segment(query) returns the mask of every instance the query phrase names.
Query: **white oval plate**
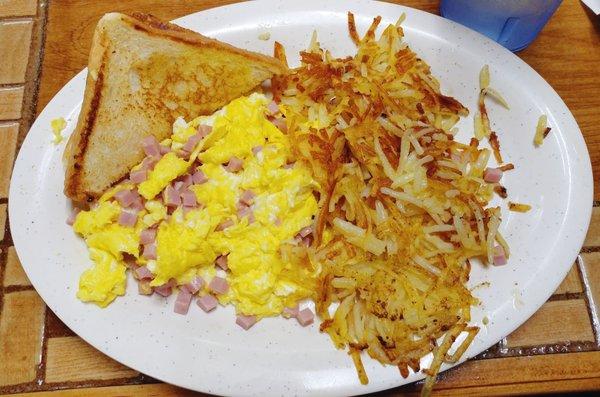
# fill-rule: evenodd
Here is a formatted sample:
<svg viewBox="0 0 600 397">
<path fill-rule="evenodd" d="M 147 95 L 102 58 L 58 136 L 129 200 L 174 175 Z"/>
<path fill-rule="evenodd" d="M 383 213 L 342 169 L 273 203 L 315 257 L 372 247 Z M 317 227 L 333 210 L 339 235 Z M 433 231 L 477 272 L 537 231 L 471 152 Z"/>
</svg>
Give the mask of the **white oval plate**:
<svg viewBox="0 0 600 397">
<path fill-rule="evenodd" d="M 430 64 L 445 93 L 454 96 L 471 109 L 475 109 L 479 72 L 484 63 L 491 66 L 492 84 L 511 104 L 510 112 L 490 103 L 492 126 L 498 132 L 506 161 L 515 163 L 517 169 L 506 174 L 504 180 L 512 201 L 532 204 L 533 210 L 527 214 L 510 213 L 502 201 L 504 220 L 502 228 L 513 252 L 508 266 L 485 268 L 477 263 L 472 269 L 471 286 L 490 280 L 490 286 L 473 289 L 481 304 L 473 309 L 473 323 L 483 327 L 463 359 L 474 356 L 503 338 L 530 317 L 548 298 L 566 274 L 579 251 L 589 223 L 592 200 L 592 177 L 589 155 L 576 122 L 559 96 L 537 73 L 510 52 L 482 36 L 459 25 L 430 14 L 405 7 L 370 1 L 271 0 L 243 3 L 201 12 L 176 20 L 178 24 L 244 48 L 271 54 L 274 39 L 284 43 L 290 61 L 298 64 L 298 51 L 306 47 L 315 28 L 323 46 L 340 56 L 355 52 L 347 32 L 346 11 L 354 11 L 360 32 L 364 32 L 374 16 L 383 16 L 382 26 L 395 21 L 403 11 L 408 15 L 404 25 L 408 44 Z M 366 386 L 360 385 L 351 360 L 345 352 L 336 350 L 326 335 L 318 333 L 318 324 L 303 329 L 295 322 L 282 319 L 265 319 L 247 332 L 235 325 L 233 308 L 220 308 L 209 316 L 193 304 L 187 317 L 172 313 L 173 299 L 138 296 L 134 282 L 128 284 L 127 294 L 103 310 L 75 299 L 79 275 L 90 263 L 84 242 L 65 224 L 71 206 L 63 194 L 63 144 L 51 145 L 50 119 L 61 116 L 68 118 L 67 136 L 75 124 L 84 89 L 86 70 L 73 78 L 46 107 L 32 127 L 22 147 L 15 166 L 10 189 L 10 217 L 14 244 L 27 274 L 42 298 L 67 326 L 103 353 L 145 374 L 176 385 L 205 392 L 229 395 L 344 395 L 364 393 L 393 387 L 423 378 L 421 373 L 401 378 L 396 367 L 385 367 L 365 357 L 365 366 L 371 382 Z M 537 120 L 541 113 L 547 114 L 552 131 L 541 148 L 534 149 L 532 140 Z M 462 120 L 460 140 L 468 140 L 472 133 L 472 119 Z M 263 31 L 272 34 L 269 42 L 257 39 Z M 487 326 L 481 324 L 486 316 L 490 319 Z M 422 364 L 429 365 L 430 356 Z"/>
</svg>

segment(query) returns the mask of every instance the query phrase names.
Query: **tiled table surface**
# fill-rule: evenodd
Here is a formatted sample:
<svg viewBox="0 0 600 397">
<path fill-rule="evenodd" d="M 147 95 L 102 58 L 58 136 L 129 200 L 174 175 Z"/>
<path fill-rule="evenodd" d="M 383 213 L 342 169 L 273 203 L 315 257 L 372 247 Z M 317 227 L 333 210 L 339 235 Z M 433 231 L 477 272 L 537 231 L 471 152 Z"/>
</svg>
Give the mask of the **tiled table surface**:
<svg viewBox="0 0 600 397">
<path fill-rule="evenodd" d="M 124 3 L 56 0 L 49 4 L 44 0 L 0 0 L 0 394 L 41 391 L 51 394 L 82 395 L 187 395 L 191 392 L 160 383 L 114 361 L 89 346 L 64 326 L 44 304 L 30 284 L 20 265 L 12 244 L 7 219 L 8 185 L 16 151 L 35 116 L 64 83 L 85 65 L 92 30 L 96 20 L 105 12 L 113 9 L 151 12 L 164 19 L 171 19 L 191 12 L 225 3 L 221 1 L 185 1 L 166 2 L 137 0 Z M 511 394 L 560 391 L 599 390 L 600 383 L 600 203 L 596 201 L 588 235 L 580 255 L 564 282 L 535 315 L 514 333 L 477 358 L 444 374 L 436 387 L 438 395 Z M 597 176 L 600 165 L 600 23 L 575 0 L 565 0 L 554 18 L 531 47 L 519 55 L 540 72 L 561 94 L 575 115 L 585 135 Z M 437 1 L 415 0 L 402 3 L 433 12 L 437 11 Z M 392 395 L 417 393 L 420 385 L 411 385 L 385 393 Z M 562 77 L 564 73 L 571 74 L 571 79 Z M 600 190 L 596 184 L 596 200 Z"/>
</svg>

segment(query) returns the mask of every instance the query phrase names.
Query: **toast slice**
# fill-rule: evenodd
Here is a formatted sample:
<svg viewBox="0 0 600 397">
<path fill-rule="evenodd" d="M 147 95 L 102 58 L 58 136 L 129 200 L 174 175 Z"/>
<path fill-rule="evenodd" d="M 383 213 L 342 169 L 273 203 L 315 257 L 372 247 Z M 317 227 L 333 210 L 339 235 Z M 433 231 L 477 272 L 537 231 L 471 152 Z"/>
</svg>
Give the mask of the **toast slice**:
<svg viewBox="0 0 600 397">
<path fill-rule="evenodd" d="M 76 202 L 88 202 L 98 197 L 108 188 L 125 177 L 132 166 L 140 162 L 144 157 L 142 139 L 152 133 L 159 141 L 170 136 L 173 122 L 179 115 L 188 120 L 199 115 L 210 114 L 234 99 L 251 91 L 267 79 L 287 71 L 287 67 L 274 58 L 236 48 L 175 25 L 163 22 L 150 15 L 136 13 L 130 16 L 118 13 L 108 13 L 100 20 L 95 31 L 90 53 L 84 98 L 77 125 L 65 149 L 66 174 L 64 193 Z"/>
</svg>

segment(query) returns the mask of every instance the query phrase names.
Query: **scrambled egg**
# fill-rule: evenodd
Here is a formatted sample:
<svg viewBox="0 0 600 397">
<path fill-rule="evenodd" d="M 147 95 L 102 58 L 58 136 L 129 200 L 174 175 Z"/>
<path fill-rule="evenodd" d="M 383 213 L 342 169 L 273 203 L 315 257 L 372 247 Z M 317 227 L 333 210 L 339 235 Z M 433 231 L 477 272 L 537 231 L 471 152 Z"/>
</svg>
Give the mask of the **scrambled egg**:
<svg viewBox="0 0 600 397">
<path fill-rule="evenodd" d="M 189 167 L 188 162 L 178 156 L 173 151 L 165 155 L 156 165 L 154 169 L 150 173 L 148 179 L 140 184 L 137 191 L 146 199 L 152 199 L 159 193 L 173 180 L 186 172 Z"/>
<path fill-rule="evenodd" d="M 303 164 L 287 164 L 292 157 L 289 139 L 266 117 L 269 100 L 261 94 L 237 99 L 213 115 L 199 117 L 187 123 L 181 118 L 174 123 L 172 136 L 161 144 L 170 146 L 173 151 L 163 156 L 137 189 L 144 200 L 144 209 L 139 212 L 135 227 L 123 227 L 117 222 L 122 209 L 112 197 L 118 191 L 132 186 L 118 186 L 105 194 L 93 209 L 79 213 L 73 226 L 74 230 L 86 239 L 94 265 L 81 276 L 78 297 L 104 307 L 125 291 L 125 253 L 134 258 L 138 264 L 147 266 L 154 276 L 150 286 L 161 286 L 174 278 L 180 286 L 200 274 L 208 284 L 217 273 L 228 279 L 229 292 L 217 296 L 221 304 L 234 304 L 239 314 L 261 317 L 281 314 L 284 307 L 294 307 L 300 300 L 310 296 L 316 275 L 314 268 L 282 259 L 281 246 L 297 244 L 294 239 L 300 229 L 311 225 L 318 208 L 313 192 L 318 187 Z M 170 216 L 159 194 L 177 178 L 200 171 L 207 177 L 207 182 L 189 186 L 199 204 L 196 208 L 185 211 L 179 206 Z M 197 130 L 198 125 L 212 125 L 212 131 L 198 144 L 188 161 L 175 154 Z M 139 243 L 141 230 L 156 226 L 156 260 L 146 260 L 142 255 Z M 247 189 L 254 193 L 252 209 L 254 219 L 237 214 L 240 198 Z M 224 166 L 233 156 L 243 160 L 242 170 L 230 173 Z M 227 255 L 228 271 L 215 270 L 215 259 L 221 255 Z M 229 222 L 229 228 L 218 227 Z"/>
<path fill-rule="evenodd" d="M 52 142 L 56 145 L 63 141 L 63 135 L 62 137 L 61 132 L 65 129 L 67 124 L 65 119 L 61 117 L 51 120 L 51 127 L 53 135 L 53 139 Z"/>
</svg>

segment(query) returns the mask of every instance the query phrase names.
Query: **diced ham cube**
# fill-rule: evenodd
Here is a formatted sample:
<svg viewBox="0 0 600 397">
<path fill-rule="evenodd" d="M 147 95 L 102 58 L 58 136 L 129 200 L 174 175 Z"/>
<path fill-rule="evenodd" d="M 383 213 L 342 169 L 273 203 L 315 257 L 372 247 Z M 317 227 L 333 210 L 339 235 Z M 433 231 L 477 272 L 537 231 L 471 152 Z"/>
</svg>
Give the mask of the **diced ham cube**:
<svg viewBox="0 0 600 397">
<path fill-rule="evenodd" d="M 122 207 L 130 207 L 139 196 L 140 195 L 136 192 L 138 191 L 128 190 L 121 190 L 116 193 L 115 193 L 114 197 L 117 201 Z"/>
<path fill-rule="evenodd" d="M 205 312 L 209 312 L 213 310 L 217 307 L 218 301 L 213 295 L 208 294 L 201 297 L 196 301 L 198 306 Z"/>
<path fill-rule="evenodd" d="M 309 236 L 302 238 L 302 240 L 301 242 L 303 246 L 309 247 L 312 243 L 313 239 L 311 238 L 313 237 L 309 235 Z"/>
<path fill-rule="evenodd" d="M 160 150 L 159 143 L 154 136 L 150 135 L 143 139 L 142 144 L 143 149 L 146 155 L 152 157 L 159 157 L 160 155 Z"/>
<path fill-rule="evenodd" d="M 167 297 L 171 295 L 172 293 L 172 287 L 169 282 L 160 286 L 154 287 L 154 292 L 155 292 L 164 297 Z"/>
<path fill-rule="evenodd" d="M 150 295 L 152 294 L 154 289 L 150 285 L 150 281 L 148 280 L 142 280 L 138 282 L 138 291 L 140 295 Z"/>
<path fill-rule="evenodd" d="M 245 190 L 240 196 L 240 197 L 239 201 L 244 204 L 248 206 L 250 206 L 254 200 L 254 199 L 256 195 L 252 190 Z"/>
<path fill-rule="evenodd" d="M 183 178 L 182 180 L 183 184 L 183 188 L 188 188 L 189 186 L 193 184 L 193 179 L 192 175 L 188 174 L 186 174 Z"/>
<path fill-rule="evenodd" d="M 206 135 L 206 134 L 199 132 L 196 134 L 191 136 L 183 147 L 183 151 L 184 150 L 188 152 L 193 152 L 196 146 Z"/>
<path fill-rule="evenodd" d="M 188 159 L 188 158 L 190 155 L 190 153 L 182 149 L 179 150 L 175 152 L 177 156 L 178 157 L 184 159 Z"/>
<path fill-rule="evenodd" d="M 141 169 L 152 170 L 157 163 L 158 163 L 159 159 L 158 157 L 147 157 L 142 161 L 141 168 Z"/>
<path fill-rule="evenodd" d="M 122 210 L 119 216 L 118 221 L 119 224 L 126 227 L 134 227 L 137 221 L 137 212 L 132 212 L 128 210 Z"/>
<path fill-rule="evenodd" d="M 225 169 L 230 172 L 236 172 L 241 170 L 243 166 L 243 160 L 240 159 L 234 156 L 232 156 L 229 161 Z"/>
<path fill-rule="evenodd" d="M 140 266 L 142 267 L 138 267 L 135 271 L 135 274 L 136 278 L 140 280 L 145 280 L 152 279 L 155 277 L 154 276 L 150 270 L 145 266 Z"/>
<path fill-rule="evenodd" d="M 176 279 L 175 278 L 171 278 L 167 283 L 168 285 L 172 287 L 176 287 L 178 284 Z"/>
<path fill-rule="evenodd" d="M 263 147 L 262 145 L 258 145 L 260 146 L 256 146 L 251 149 L 253 154 L 256 155 L 260 152 L 262 151 Z"/>
<path fill-rule="evenodd" d="M 221 231 L 229 227 L 234 225 L 234 221 L 230 219 L 226 219 L 218 225 L 217 225 L 216 229 L 217 231 Z"/>
<path fill-rule="evenodd" d="M 295 164 L 296 163 L 289 163 L 285 165 L 282 167 L 285 169 L 293 169 Z"/>
<path fill-rule="evenodd" d="M 149 229 L 144 229 L 140 234 L 140 244 L 145 245 L 154 243 L 156 238 L 157 230 L 154 228 L 147 228 Z"/>
<path fill-rule="evenodd" d="M 273 222 L 274 225 L 277 226 L 281 226 L 282 222 L 280 218 L 276 217 L 274 221 Z"/>
<path fill-rule="evenodd" d="M 74 207 L 66 221 L 67 224 L 71 226 L 74 224 L 77 214 L 82 210 L 76 207 Z"/>
<path fill-rule="evenodd" d="M 507 260 L 505 252 L 503 248 L 503 247 L 498 245 L 494 247 L 493 265 L 496 266 L 502 266 L 507 264 Z"/>
<path fill-rule="evenodd" d="M 503 175 L 503 171 L 497 168 L 486 168 L 483 176 L 485 181 L 489 183 L 498 183 L 501 179 Z"/>
<path fill-rule="evenodd" d="M 171 148 L 167 145 L 160 145 L 159 147 L 159 151 L 161 155 L 164 155 L 170 152 L 171 150 Z"/>
<path fill-rule="evenodd" d="M 174 181 L 173 187 L 175 190 L 180 191 L 183 187 L 184 184 L 183 181 L 176 181 L 175 183 Z"/>
<path fill-rule="evenodd" d="M 149 244 L 144 245 L 144 248 L 142 256 L 146 259 L 149 260 L 156 260 L 157 258 L 157 254 L 156 245 L 153 243 Z"/>
<path fill-rule="evenodd" d="M 314 319 L 314 314 L 311 309 L 307 308 L 304 309 L 300 311 L 299 311 L 296 317 L 301 326 L 305 327 L 313 323 Z"/>
<path fill-rule="evenodd" d="M 183 315 L 187 314 L 192 298 L 192 294 L 186 289 L 182 288 L 179 292 L 176 299 L 174 306 L 174 312 Z"/>
<path fill-rule="evenodd" d="M 228 260 L 227 255 L 221 255 L 216 258 L 215 263 L 218 266 L 223 270 L 228 270 Z"/>
<path fill-rule="evenodd" d="M 297 233 L 301 236 L 300 237 L 304 238 L 308 236 L 312 233 L 312 227 L 308 226 L 303 228 Z"/>
<path fill-rule="evenodd" d="M 202 184 L 208 181 L 208 179 L 204 173 L 202 171 L 198 170 L 192 175 L 192 179 L 194 184 Z"/>
<path fill-rule="evenodd" d="M 245 330 L 247 330 L 254 325 L 257 321 L 257 320 L 256 316 L 252 316 L 238 315 L 236 318 L 236 324 L 243 328 Z"/>
<path fill-rule="evenodd" d="M 229 287 L 227 281 L 223 278 L 217 276 L 213 278 L 209 284 L 208 288 L 213 292 L 217 294 L 224 294 L 228 292 Z"/>
<path fill-rule="evenodd" d="M 296 318 L 299 312 L 299 308 L 297 304 L 296 306 L 291 308 L 289 307 L 285 307 L 283 310 L 282 314 L 284 318 Z"/>
<path fill-rule="evenodd" d="M 126 267 L 134 271 L 139 267 L 137 263 L 136 262 L 136 258 L 128 254 L 124 254 L 124 260 Z"/>
<path fill-rule="evenodd" d="M 267 109 L 271 115 L 275 115 L 275 114 L 279 113 L 280 110 L 278 104 L 273 101 L 272 101 L 268 104 Z"/>
<path fill-rule="evenodd" d="M 196 276 L 192 281 L 184 285 L 185 289 L 192 294 L 196 294 L 204 285 L 204 281 L 200 276 Z"/>
<path fill-rule="evenodd" d="M 173 186 L 169 185 L 165 188 L 165 189 L 163 193 L 163 199 L 165 204 L 169 207 L 176 207 L 180 205 L 181 203 L 181 199 L 180 194 Z"/>
<path fill-rule="evenodd" d="M 142 200 L 141 196 L 138 195 L 129 208 L 133 209 L 139 212 L 145 209 L 144 204 Z"/>
<path fill-rule="evenodd" d="M 187 189 L 181 191 L 180 195 L 182 204 L 187 207 L 193 207 L 197 205 L 196 195 L 191 191 Z"/>
<path fill-rule="evenodd" d="M 272 119 L 272 123 L 280 130 L 285 133 L 287 132 L 287 124 L 286 119 L 282 118 L 277 118 L 273 120 Z"/>
<path fill-rule="evenodd" d="M 133 171 L 130 174 L 130 179 L 132 183 L 138 184 L 144 182 L 147 178 L 148 169 L 139 169 L 139 170 Z"/>
<path fill-rule="evenodd" d="M 197 133 L 201 138 L 201 139 L 205 137 L 212 131 L 212 127 L 207 125 L 199 125 L 197 128 Z"/>
<path fill-rule="evenodd" d="M 248 223 L 251 224 L 255 221 L 255 218 L 253 212 L 251 208 L 246 206 L 242 206 L 238 211 L 238 216 L 240 219 L 246 217 L 248 218 Z"/>
</svg>

